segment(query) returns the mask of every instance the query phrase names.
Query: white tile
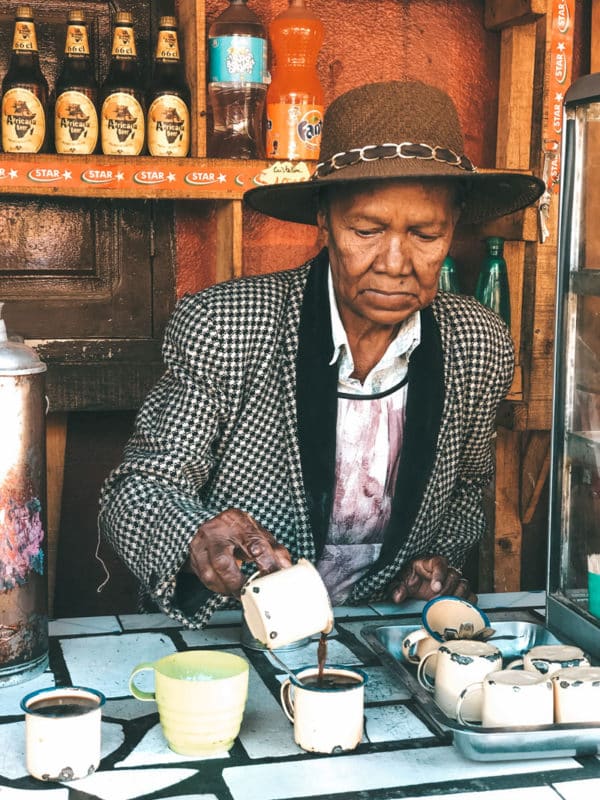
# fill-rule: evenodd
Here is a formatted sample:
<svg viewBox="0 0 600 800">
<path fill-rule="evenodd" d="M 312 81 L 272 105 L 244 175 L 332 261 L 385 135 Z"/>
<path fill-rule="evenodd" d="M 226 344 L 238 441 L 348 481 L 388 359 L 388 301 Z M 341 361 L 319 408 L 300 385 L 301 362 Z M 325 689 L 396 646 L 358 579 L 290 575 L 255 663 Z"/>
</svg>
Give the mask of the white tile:
<svg viewBox="0 0 600 800">
<path fill-rule="evenodd" d="M 399 676 L 382 666 L 376 666 L 372 667 L 361 667 L 367 673 L 368 679 L 365 688 L 365 704 L 376 702 L 404 700 L 411 698 L 411 693 L 404 685 Z"/>
<path fill-rule="evenodd" d="M 135 719 L 155 713 L 157 713 L 157 707 L 155 702 L 145 702 L 133 697 L 108 700 L 103 709 L 103 716 L 124 720 L 128 720 Z"/>
<path fill-rule="evenodd" d="M 299 754 L 303 752 L 294 742 L 293 726 L 285 715 L 279 703 L 273 696 L 256 671 L 250 668 L 248 698 L 239 737 L 250 758 L 280 757 Z M 286 677 L 282 674 L 281 681 Z"/>
<path fill-rule="evenodd" d="M 111 754 L 121 746 L 125 739 L 123 727 L 117 723 L 102 721 L 101 726 L 101 759 Z"/>
<path fill-rule="evenodd" d="M 94 634 L 109 633 L 120 632 L 121 628 L 117 619 L 115 616 L 98 616 L 96 617 L 66 618 L 57 619 L 49 621 L 49 630 L 50 636 L 61 636 Z"/>
<path fill-rule="evenodd" d="M 55 684 L 54 673 L 47 671 L 28 681 L 12 686 L 5 687 L 0 689 L 0 716 L 11 716 L 23 714 L 19 704 L 22 698 L 28 694 L 43 688 L 54 687 Z"/>
<path fill-rule="evenodd" d="M 39 790 L 20 789 L 8 787 L 0 787 L 0 798 L 3 800 L 40 800 L 40 794 Z M 68 788 L 44 788 L 44 800 L 68 800 L 69 792 Z"/>
<path fill-rule="evenodd" d="M 347 619 L 351 619 L 371 616 L 375 616 L 375 613 L 371 607 L 367 606 L 337 606 L 333 608 L 335 623 Z"/>
<path fill-rule="evenodd" d="M 371 742 L 384 742 L 408 739 L 432 737 L 432 733 L 422 721 L 406 706 L 398 705 L 367 707 L 365 711 L 366 722 L 365 727 L 365 738 Z"/>
<path fill-rule="evenodd" d="M 306 786 L 317 787 L 322 795 L 363 791 L 401 786 L 428 784 L 507 774 L 534 774 L 543 770 L 575 769 L 580 765 L 573 759 L 530 760 L 505 762 L 476 762 L 465 759 L 452 746 L 330 757 L 292 762 L 226 768 L 222 775 L 234 800 L 279 800 L 306 795 Z"/>
<path fill-rule="evenodd" d="M 125 800 L 151 793 L 159 792 L 169 786 L 173 786 L 197 774 L 197 770 L 189 769 L 180 769 L 156 768 L 158 769 L 134 770 L 119 770 L 99 771 L 90 776 L 80 780 L 70 782 L 69 786 L 104 800 Z"/>
<path fill-rule="evenodd" d="M 487 593 L 479 594 L 477 605 L 482 608 L 488 610 L 492 610 L 498 608 L 537 608 L 545 606 L 546 599 L 546 595 L 545 591 L 527 591 L 525 592 Z"/>
<path fill-rule="evenodd" d="M 198 794 L 194 793 L 193 795 L 185 794 L 187 795 L 173 795 L 163 796 L 162 800 L 218 800 L 217 796 L 213 794 Z"/>
<path fill-rule="evenodd" d="M 241 609 L 224 609 L 215 611 L 208 621 L 208 626 L 234 624 L 241 624 L 242 618 L 242 613 Z"/>
<path fill-rule="evenodd" d="M 600 778 L 594 778 L 578 781 L 574 781 L 556 782 L 552 784 L 564 800 L 597 800 L 600 796 Z"/>
<path fill-rule="evenodd" d="M 317 641 L 313 640 L 308 646 L 299 649 L 284 652 L 278 651 L 277 654 L 281 660 L 292 670 L 305 666 L 312 666 L 318 664 L 317 655 Z M 336 639 L 329 639 L 328 644 L 327 663 L 341 665 L 356 665 L 361 664 L 361 659 L 356 656 L 351 650 Z M 275 669 L 279 671 L 281 668 L 275 663 L 271 661 Z M 265 652 L 265 657 L 270 660 L 270 654 Z"/>
<path fill-rule="evenodd" d="M 90 685 L 104 693 L 107 698 L 129 696 L 128 682 L 130 674 L 135 666 L 142 662 L 153 661 L 175 652 L 176 648 L 167 636 L 157 633 L 134 633 L 118 636 L 102 636 L 59 640 L 70 675 L 71 682 L 76 685 Z M 145 687 L 139 681 L 140 689 Z"/>
<path fill-rule="evenodd" d="M 25 725 L 24 720 L 0 725 L 0 739 L 4 744 L 0 749 L 0 775 L 9 780 L 14 780 L 27 775 L 25 763 Z M 2 790 L 0 787 L 0 797 Z"/>
<path fill-rule="evenodd" d="M 560 800 L 557 794 L 551 787 L 545 786 L 540 787 L 526 787 L 510 789 L 489 790 L 478 792 L 464 792 L 440 795 L 440 794 L 423 796 L 402 798 L 402 800 Z M 390 800 L 401 800 L 394 798 L 390 798 Z"/>
<path fill-rule="evenodd" d="M 188 756 L 177 753 L 170 749 L 163 734 L 160 723 L 149 730 L 138 744 L 126 758 L 116 764 L 117 767 L 130 767 L 147 766 L 155 764 L 170 764 L 212 759 L 223 759 L 229 757 L 229 753 L 225 751 L 220 751 L 208 756 Z"/>
<path fill-rule="evenodd" d="M 368 621 L 364 621 L 342 622 L 339 626 L 339 630 L 344 630 L 349 632 L 364 646 L 373 652 L 373 649 L 361 634 L 362 629 L 368 626 L 377 625 L 381 626 L 381 620 Z"/>
<path fill-rule="evenodd" d="M 131 614 L 119 615 L 119 620 L 124 630 L 160 629 L 169 628 L 178 628 L 182 627 L 181 623 L 175 620 L 163 613 L 150 613 L 146 614 Z"/>
<path fill-rule="evenodd" d="M 372 603 L 370 607 L 378 614 L 384 616 L 415 616 L 420 618 L 421 612 L 426 602 L 419 600 L 408 600 L 398 605 L 391 602 Z"/>
<path fill-rule="evenodd" d="M 235 646 L 240 644 L 240 628 L 235 626 L 230 627 L 208 627 L 201 630 L 186 630 L 182 631 L 181 635 L 188 647 L 233 645 Z"/>
</svg>

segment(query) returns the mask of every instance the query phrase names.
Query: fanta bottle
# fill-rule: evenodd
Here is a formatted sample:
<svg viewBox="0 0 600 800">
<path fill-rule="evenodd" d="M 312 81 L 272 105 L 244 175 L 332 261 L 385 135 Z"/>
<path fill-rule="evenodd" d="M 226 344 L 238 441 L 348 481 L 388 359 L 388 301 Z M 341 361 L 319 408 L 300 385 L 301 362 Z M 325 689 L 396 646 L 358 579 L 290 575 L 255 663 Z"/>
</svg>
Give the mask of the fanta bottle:
<svg viewBox="0 0 600 800">
<path fill-rule="evenodd" d="M 324 98 L 316 67 L 317 56 L 323 40 L 323 26 L 320 20 L 308 9 L 304 0 L 289 0 L 289 7 L 275 18 L 269 26 L 269 31 L 274 61 L 272 67 L 272 80 L 267 92 L 267 158 L 295 160 L 318 160 L 321 140 Z"/>
</svg>

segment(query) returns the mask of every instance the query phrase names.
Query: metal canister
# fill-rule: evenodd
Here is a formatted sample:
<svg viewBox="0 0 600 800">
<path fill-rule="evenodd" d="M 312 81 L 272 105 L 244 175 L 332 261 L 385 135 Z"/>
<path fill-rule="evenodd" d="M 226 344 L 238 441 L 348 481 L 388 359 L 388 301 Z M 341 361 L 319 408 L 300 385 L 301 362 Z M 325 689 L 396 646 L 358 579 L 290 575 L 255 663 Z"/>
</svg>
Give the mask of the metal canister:
<svg viewBox="0 0 600 800">
<path fill-rule="evenodd" d="M 46 538 L 45 377 L 46 366 L 34 350 L 22 342 L 8 339 L 0 302 L 0 687 L 20 683 L 45 670 L 48 662 L 48 606 Z"/>
</svg>

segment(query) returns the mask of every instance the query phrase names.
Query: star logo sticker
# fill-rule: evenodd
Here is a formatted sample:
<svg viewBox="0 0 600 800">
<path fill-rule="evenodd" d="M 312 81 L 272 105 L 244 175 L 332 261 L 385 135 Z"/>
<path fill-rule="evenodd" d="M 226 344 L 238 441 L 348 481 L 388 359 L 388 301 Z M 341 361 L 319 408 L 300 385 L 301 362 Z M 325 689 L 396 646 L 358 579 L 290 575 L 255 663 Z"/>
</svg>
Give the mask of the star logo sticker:
<svg viewBox="0 0 600 800">
<path fill-rule="evenodd" d="M 173 182 L 176 180 L 176 176 L 175 173 L 171 172 L 169 172 L 167 176 L 167 180 L 172 183 Z"/>
<path fill-rule="evenodd" d="M 119 182 L 124 180 L 124 173 L 120 171 L 116 173 L 116 180 L 119 181 Z"/>
<path fill-rule="evenodd" d="M 18 176 L 18 171 L 14 169 L 10 169 L 9 173 L 9 177 L 12 179 L 17 178 Z"/>
<path fill-rule="evenodd" d="M 557 45 L 557 51 L 560 52 L 564 52 L 566 46 L 564 42 L 559 42 Z"/>
<path fill-rule="evenodd" d="M 226 181 L 227 179 L 225 174 L 221 173 L 219 173 L 219 175 L 218 179 L 219 183 L 226 183 Z"/>
<path fill-rule="evenodd" d="M 559 92 L 558 91 L 555 95 L 555 101 L 560 103 L 562 102 L 564 97 L 563 93 Z"/>
<path fill-rule="evenodd" d="M 62 172 L 62 176 L 64 180 L 68 180 L 72 179 L 72 175 L 71 171 L 65 169 L 63 173 Z"/>
</svg>

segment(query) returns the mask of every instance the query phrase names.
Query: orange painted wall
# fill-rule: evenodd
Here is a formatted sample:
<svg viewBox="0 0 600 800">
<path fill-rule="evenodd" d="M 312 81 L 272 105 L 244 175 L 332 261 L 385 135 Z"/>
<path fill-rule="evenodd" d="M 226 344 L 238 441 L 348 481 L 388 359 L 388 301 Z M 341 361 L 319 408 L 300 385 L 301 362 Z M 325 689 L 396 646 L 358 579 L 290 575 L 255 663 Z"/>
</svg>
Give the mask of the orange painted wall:
<svg viewBox="0 0 600 800">
<path fill-rule="evenodd" d="M 466 152 L 478 166 L 494 166 L 500 34 L 483 29 L 484 2 L 476 0 L 309 0 L 308 4 L 324 23 L 325 36 L 318 63 L 318 69 L 327 104 L 344 91 L 366 82 L 395 79 L 417 79 L 429 82 L 446 90 L 455 101 L 466 138 Z M 244 274 L 252 274 L 297 266 L 316 251 L 315 231 L 312 227 L 274 221 L 246 209 L 244 213 Z M 214 207 L 209 203 L 178 203 L 177 210 L 178 295 L 200 289 L 214 282 Z M 249 5 L 266 24 L 287 7 L 287 0 L 249 0 Z M 209 23 L 227 6 L 226 0 L 207 0 L 207 18 Z"/>
</svg>

